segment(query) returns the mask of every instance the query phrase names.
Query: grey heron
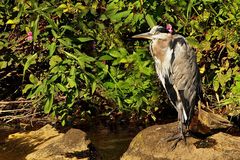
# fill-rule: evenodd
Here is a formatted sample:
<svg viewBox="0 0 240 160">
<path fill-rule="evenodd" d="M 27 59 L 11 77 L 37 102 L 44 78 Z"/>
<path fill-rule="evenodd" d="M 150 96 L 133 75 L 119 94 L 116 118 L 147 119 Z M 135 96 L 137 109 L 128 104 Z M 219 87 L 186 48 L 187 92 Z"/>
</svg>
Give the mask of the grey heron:
<svg viewBox="0 0 240 160">
<path fill-rule="evenodd" d="M 155 26 L 148 32 L 136 35 L 131 38 L 140 38 L 147 39 L 151 40 L 150 47 L 150 52 L 155 63 L 156 71 L 161 82 L 172 104 L 178 112 L 178 133 L 172 136 L 167 139 L 169 141 L 176 140 L 172 147 L 174 149 L 179 141 L 182 140 L 186 141 L 185 137 L 188 133 L 190 123 L 194 113 L 195 106 L 197 105 L 201 92 L 201 83 L 199 71 L 196 60 L 196 56 L 193 49 L 189 45 L 186 40 L 182 35 L 172 33 L 172 29 L 171 25 L 167 25 L 166 28 L 162 26 Z"/>
</svg>

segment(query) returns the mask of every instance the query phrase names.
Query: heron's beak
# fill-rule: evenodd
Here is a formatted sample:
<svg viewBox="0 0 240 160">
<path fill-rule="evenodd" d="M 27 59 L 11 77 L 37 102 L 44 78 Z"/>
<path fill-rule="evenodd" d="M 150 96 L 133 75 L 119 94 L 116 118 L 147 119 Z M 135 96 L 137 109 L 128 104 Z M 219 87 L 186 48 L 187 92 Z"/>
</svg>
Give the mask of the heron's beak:
<svg viewBox="0 0 240 160">
<path fill-rule="evenodd" d="M 149 33 L 151 32 L 147 32 L 145 33 L 144 33 L 132 36 L 132 38 L 146 39 L 150 39 L 151 41 L 153 34 Z"/>
</svg>

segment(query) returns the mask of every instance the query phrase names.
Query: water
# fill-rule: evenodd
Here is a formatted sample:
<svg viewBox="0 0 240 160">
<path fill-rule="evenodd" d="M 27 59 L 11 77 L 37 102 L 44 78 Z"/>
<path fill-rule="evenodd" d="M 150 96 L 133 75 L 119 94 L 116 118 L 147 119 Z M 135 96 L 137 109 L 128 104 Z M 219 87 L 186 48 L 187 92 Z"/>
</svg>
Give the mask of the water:
<svg viewBox="0 0 240 160">
<path fill-rule="evenodd" d="M 96 148 L 100 155 L 102 159 L 103 160 L 119 160 L 120 158 L 127 149 L 130 143 L 134 136 L 138 133 L 139 129 L 135 128 L 121 127 L 119 127 L 113 131 L 106 127 L 102 126 L 98 126 L 98 127 L 90 129 L 91 130 L 86 131 L 93 144 Z"/>
<path fill-rule="evenodd" d="M 113 129 L 106 127 L 102 125 L 98 125 L 98 126 L 95 125 L 90 127 L 85 128 L 81 129 L 86 132 L 89 138 L 92 142 L 94 146 L 97 150 L 102 160 L 119 160 L 120 158 L 127 149 L 133 137 L 138 133 L 139 129 L 119 126 Z M 11 134 L 21 131 L 18 129 L 13 129 L 9 127 L 0 126 L 0 160 L 24 160 L 26 155 L 30 153 L 35 149 L 30 146 L 24 146 L 24 147 L 17 142 L 7 142 L 5 141 L 10 133 Z M 31 131 L 31 128 L 30 130 L 27 131 Z"/>
<path fill-rule="evenodd" d="M 19 160 L 24 159 L 25 156 L 23 155 L 18 154 L 20 153 L 15 152 L 15 146 L 9 143 L 6 143 L 5 141 L 10 133 L 11 134 L 18 132 L 19 131 L 10 127 L 4 126 L 0 126 L 0 160 Z"/>
</svg>

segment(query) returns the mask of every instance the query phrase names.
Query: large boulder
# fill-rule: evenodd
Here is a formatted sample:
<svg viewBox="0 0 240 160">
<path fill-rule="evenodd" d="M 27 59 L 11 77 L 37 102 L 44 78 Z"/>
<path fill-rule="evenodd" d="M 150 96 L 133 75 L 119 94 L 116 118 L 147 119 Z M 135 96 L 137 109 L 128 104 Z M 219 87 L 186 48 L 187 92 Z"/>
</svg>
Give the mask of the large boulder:
<svg viewBox="0 0 240 160">
<path fill-rule="evenodd" d="M 19 155 L 18 159 L 35 160 L 68 160 L 77 159 L 86 160 L 93 156 L 92 159 L 97 159 L 95 156 L 97 155 L 93 149 L 90 140 L 88 140 L 86 133 L 80 130 L 76 129 L 71 129 L 65 133 L 59 133 L 56 129 L 49 125 L 46 125 L 40 129 L 35 131 L 21 133 L 17 133 L 9 135 L 5 143 L 7 147 L 6 151 L 10 152 L 5 154 L 16 158 L 15 153 Z M 11 152 L 12 149 L 15 152 Z M 14 158 L 9 158 L 12 159 Z"/>
<path fill-rule="evenodd" d="M 179 142 L 174 150 L 171 150 L 171 145 L 175 142 L 166 142 L 166 139 L 174 133 L 176 133 L 177 127 L 177 123 L 169 123 L 171 124 L 159 125 L 155 125 L 147 128 L 138 133 L 136 137 L 132 141 L 128 149 L 121 158 L 121 160 L 217 160 L 227 160 L 240 159 L 240 137 L 236 137 L 222 132 L 212 135 L 205 139 L 199 139 L 191 137 L 187 137 L 187 142 L 186 144 L 182 141 Z"/>
</svg>

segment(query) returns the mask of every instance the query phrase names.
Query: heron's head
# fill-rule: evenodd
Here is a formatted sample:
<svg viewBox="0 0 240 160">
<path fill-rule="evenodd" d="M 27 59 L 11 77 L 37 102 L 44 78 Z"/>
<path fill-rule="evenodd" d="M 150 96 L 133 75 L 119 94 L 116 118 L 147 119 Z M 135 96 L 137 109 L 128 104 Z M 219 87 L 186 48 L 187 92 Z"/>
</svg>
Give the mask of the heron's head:
<svg viewBox="0 0 240 160">
<path fill-rule="evenodd" d="M 143 33 L 136 35 L 132 36 L 132 38 L 151 39 L 149 40 L 160 39 L 165 39 L 171 35 L 171 33 L 169 29 L 165 28 L 162 26 L 156 25 L 158 26 L 154 26 L 149 32 Z"/>
</svg>

